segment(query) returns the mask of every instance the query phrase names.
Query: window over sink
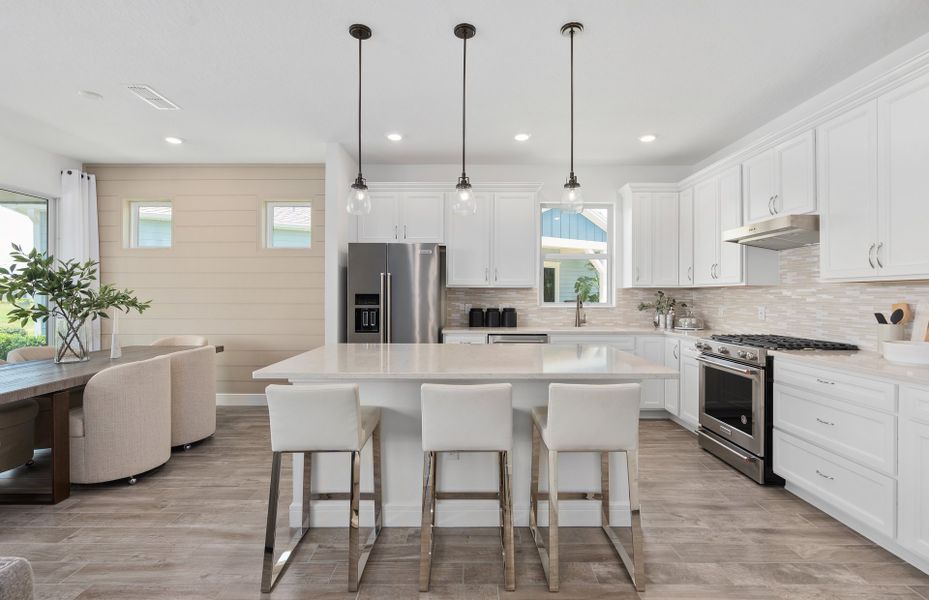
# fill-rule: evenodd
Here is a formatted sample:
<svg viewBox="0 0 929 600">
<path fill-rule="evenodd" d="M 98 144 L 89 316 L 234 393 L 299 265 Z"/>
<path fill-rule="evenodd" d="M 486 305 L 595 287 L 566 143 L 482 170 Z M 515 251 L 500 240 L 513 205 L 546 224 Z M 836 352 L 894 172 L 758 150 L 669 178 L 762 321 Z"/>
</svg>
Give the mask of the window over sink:
<svg viewBox="0 0 929 600">
<path fill-rule="evenodd" d="M 579 295 L 586 306 L 612 305 L 612 233 L 613 207 L 608 204 L 588 204 L 581 213 L 563 210 L 559 204 L 542 204 L 540 208 L 541 266 L 540 304 L 547 306 L 573 305 Z"/>
</svg>

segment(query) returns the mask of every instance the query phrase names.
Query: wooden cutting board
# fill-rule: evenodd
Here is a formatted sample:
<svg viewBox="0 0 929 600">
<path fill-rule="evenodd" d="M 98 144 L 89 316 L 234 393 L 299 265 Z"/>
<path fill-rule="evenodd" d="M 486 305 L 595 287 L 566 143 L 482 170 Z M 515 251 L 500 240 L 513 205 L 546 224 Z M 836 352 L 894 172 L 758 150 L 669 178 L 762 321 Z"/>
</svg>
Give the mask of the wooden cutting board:
<svg viewBox="0 0 929 600">
<path fill-rule="evenodd" d="M 909 304 L 905 303 L 898 303 L 892 305 L 891 313 L 901 308 L 904 312 L 904 316 L 901 323 L 907 323 L 913 319 L 913 314 Z"/>
<path fill-rule="evenodd" d="M 911 341 L 929 341 L 929 302 L 923 301 L 917 305 Z"/>
</svg>

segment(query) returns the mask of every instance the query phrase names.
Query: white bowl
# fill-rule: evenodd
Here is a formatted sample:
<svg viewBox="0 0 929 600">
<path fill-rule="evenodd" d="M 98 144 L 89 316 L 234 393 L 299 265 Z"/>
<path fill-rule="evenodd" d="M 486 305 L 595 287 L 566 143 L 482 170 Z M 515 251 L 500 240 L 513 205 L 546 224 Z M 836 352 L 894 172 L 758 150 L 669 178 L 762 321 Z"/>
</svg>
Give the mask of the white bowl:
<svg viewBox="0 0 929 600">
<path fill-rule="evenodd" d="M 882 345 L 884 358 L 890 362 L 899 364 L 912 365 L 929 365 L 929 342 L 899 341 L 884 341 Z"/>
</svg>

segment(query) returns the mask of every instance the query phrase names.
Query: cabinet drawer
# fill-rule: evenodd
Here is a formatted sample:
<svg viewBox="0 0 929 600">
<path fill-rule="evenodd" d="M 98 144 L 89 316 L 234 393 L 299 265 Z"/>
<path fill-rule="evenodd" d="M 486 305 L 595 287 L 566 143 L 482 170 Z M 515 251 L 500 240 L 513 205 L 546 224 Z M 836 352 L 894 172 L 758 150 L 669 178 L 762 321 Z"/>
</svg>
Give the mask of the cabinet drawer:
<svg viewBox="0 0 929 600">
<path fill-rule="evenodd" d="M 861 523 L 889 537 L 895 537 L 895 512 L 896 484 L 893 479 L 849 461 L 779 430 L 774 430 L 774 471 L 787 480 L 835 507 Z"/>
<path fill-rule="evenodd" d="M 487 344 L 487 338 L 486 334 L 480 333 L 468 333 L 466 334 L 447 334 L 443 335 L 443 343 L 450 344 Z"/>
<path fill-rule="evenodd" d="M 929 389 L 910 386 L 901 386 L 900 391 L 900 412 L 902 417 L 914 419 L 929 424 Z"/>
<path fill-rule="evenodd" d="M 622 351 L 635 352 L 635 336 L 629 336 L 602 335 L 590 334 L 550 334 L 549 339 L 550 343 L 579 344 L 596 344 L 613 346 Z"/>
<path fill-rule="evenodd" d="M 897 418 L 893 415 L 869 409 L 823 395 L 775 383 L 773 404 L 774 426 L 808 441 L 824 447 L 843 457 L 890 475 L 896 475 Z"/>
<path fill-rule="evenodd" d="M 896 384 L 873 380 L 844 373 L 801 365 L 776 359 L 774 370 L 774 382 L 792 385 L 819 394 L 824 394 L 843 400 L 857 403 L 870 408 L 891 412 L 896 412 Z"/>
</svg>

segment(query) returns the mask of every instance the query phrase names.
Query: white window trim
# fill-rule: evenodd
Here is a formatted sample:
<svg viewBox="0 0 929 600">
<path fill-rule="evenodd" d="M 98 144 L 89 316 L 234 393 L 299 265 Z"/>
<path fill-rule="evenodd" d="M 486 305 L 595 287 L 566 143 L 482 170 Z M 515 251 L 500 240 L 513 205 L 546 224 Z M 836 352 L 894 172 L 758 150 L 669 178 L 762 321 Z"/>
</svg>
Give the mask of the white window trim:
<svg viewBox="0 0 929 600">
<path fill-rule="evenodd" d="M 175 233 L 174 229 L 175 217 L 172 200 L 168 199 L 152 200 L 143 200 L 127 199 L 125 203 L 126 210 L 124 244 L 125 248 L 136 250 L 166 250 L 174 247 L 175 239 Z M 170 229 L 171 233 L 170 244 L 167 246 L 138 246 L 138 228 L 139 224 L 138 213 L 134 207 L 166 207 L 171 209 Z"/>
<path fill-rule="evenodd" d="M 312 233 L 313 219 L 312 213 L 313 207 L 313 200 L 263 200 L 262 221 L 262 248 L 269 250 L 281 250 L 300 251 L 311 250 L 313 246 L 313 237 Z M 288 206 L 305 206 L 309 208 L 310 212 L 310 245 L 305 247 L 280 247 L 271 245 L 273 238 L 273 217 L 270 215 L 275 207 L 285 207 Z"/>
<path fill-rule="evenodd" d="M 607 283 L 606 298 L 603 302 L 585 304 L 585 308 L 610 308 L 615 307 L 616 294 L 615 287 L 616 270 L 615 265 L 615 253 L 616 241 L 614 235 L 615 230 L 616 208 L 615 203 L 603 202 L 584 204 L 589 208 L 601 208 L 607 210 L 606 226 L 607 236 L 607 244 L 582 240 L 570 240 L 565 244 L 565 240 L 558 238 L 558 243 L 564 245 L 576 246 L 579 252 L 567 254 L 561 253 L 543 253 L 542 249 L 547 241 L 552 239 L 541 235 L 541 220 L 543 213 L 552 208 L 561 208 L 560 203 L 541 203 L 537 218 L 539 246 L 539 282 L 537 300 L 540 308 L 573 308 L 575 304 L 564 302 L 544 302 L 544 272 L 546 260 L 560 262 L 568 260 L 588 260 L 605 261 L 605 269 L 597 269 L 602 281 L 605 279 Z M 605 252 L 599 253 L 582 252 L 592 246 L 605 248 Z M 560 264 L 557 273 L 560 277 Z"/>
</svg>

